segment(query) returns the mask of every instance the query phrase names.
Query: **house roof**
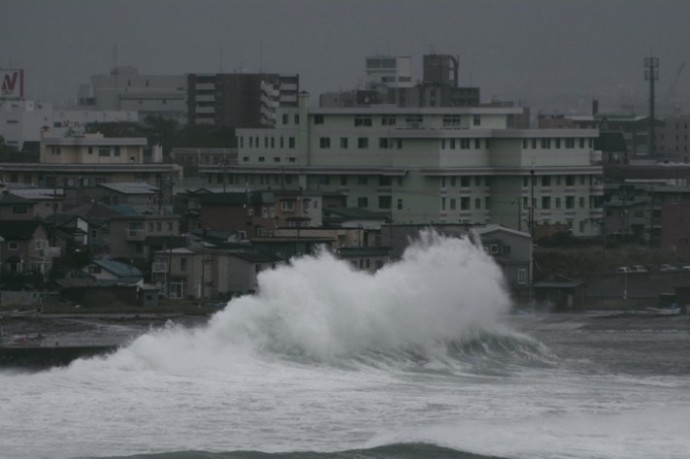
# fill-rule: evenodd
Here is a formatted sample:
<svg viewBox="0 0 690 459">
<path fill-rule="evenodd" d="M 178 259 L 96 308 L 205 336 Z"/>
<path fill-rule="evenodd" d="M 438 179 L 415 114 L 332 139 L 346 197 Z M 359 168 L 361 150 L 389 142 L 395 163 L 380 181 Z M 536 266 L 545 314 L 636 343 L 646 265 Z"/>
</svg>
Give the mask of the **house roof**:
<svg viewBox="0 0 690 459">
<path fill-rule="evenodd" d="M 478 234 L 478 235 L 483 236 L 493 232 L 498 232 L 498 231 L 511 234 L 525 238 L 529 238 L 531 237 L 529 233 L 516 230 L 499 225 L 495 224 L 492 224 L 484 226 L 476 227 L 472 227 L 472 230 Z"/>
<path fill-rule="evenodd" d="M 371 211 L 361 208 L 325 208 L 323 211 L 324 215 L 327 219 L 336 220 L 387 220 L 390 216 L 387 214 Z"/>
<path fill-rule="evenodd" d="M 64 190 L 51 188 L 14 188 L 10 191 L 17 196 L 34 201 L 45 201 L 60 200 L 64 198 Z"/>
<path fill-rule="evenodd" d="M 0 193 L 0 205 L 16 205 L 18 204 L 31 205 L 35 204 L 31 200 L 27 199 L 7 190 L 5 190 Z"/>
<path fill-rule="evenodd" d="M 110 183 L 100 183 L 99 186 L 114 192 L 127 195 L 154 195 L 159 192 L 159 188 L 151 185 L 145 182 L 114 182 Z"/>
<path fill-rule="evenodd" d="M 108 220 L 111 218 L 122 214 L 123 213 L 113 207 L 95 203 L 88 203 L 63 211 L 63 213 L 82 217 L 91 220 Z"/>
<path fill-rule="evenodd" d="M 38 227 L 46 227 L 42 222 L 33 220 L 21 220 L 13 221 L 3 221 L 0 227 L 0 235 L 5 241 L 18 240 L 29 240 L 33 238 L 33 235 Z"/>
<path fill-rule="evenodd" d="M 231 256 L 236 257 L 249 262 L 258 263 L 275 263 L 283 261 L 281 258 L 268 254 L 257 251 L 248 250 L 246 251 L 240 251 L 230 254 Z"/>
<path fill-rule="evenodd" d="M 113 260 L 105 259 L 101 259 L 99 260 L 92 260 L 91 263 L 95 264 L 117 276 L 121 278 L 139 278 L 142 276 L 142 272 L 136 267 L 128 264 Z"/>
</svg>

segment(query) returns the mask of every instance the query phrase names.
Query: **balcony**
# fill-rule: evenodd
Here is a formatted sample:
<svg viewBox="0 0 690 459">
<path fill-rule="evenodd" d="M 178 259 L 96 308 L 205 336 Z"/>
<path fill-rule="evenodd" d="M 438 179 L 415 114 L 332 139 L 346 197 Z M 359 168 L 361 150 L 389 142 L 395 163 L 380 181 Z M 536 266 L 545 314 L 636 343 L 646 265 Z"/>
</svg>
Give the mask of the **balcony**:
<svg viewBox="0 0 690 459">
<path fill-rule="evenodd" d="M 168 263 L 162 262 L 154 262 L 152 265 L 152 273 L 167 273 L 168 271 Z"/>
</svg>

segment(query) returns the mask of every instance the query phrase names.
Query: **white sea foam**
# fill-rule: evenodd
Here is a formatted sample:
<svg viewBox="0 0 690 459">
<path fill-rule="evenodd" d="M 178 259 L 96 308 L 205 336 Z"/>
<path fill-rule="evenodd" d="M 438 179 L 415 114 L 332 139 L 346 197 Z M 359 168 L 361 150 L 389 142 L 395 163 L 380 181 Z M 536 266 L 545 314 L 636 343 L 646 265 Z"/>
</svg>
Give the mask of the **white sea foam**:
<svg viewBox="0 0 690 459">
<path fill-rule="evenodd" d="M 510 308 L 500 269 L 487 254 L 467 240 L 447 239 L 428 232 L 400 261 L 372 274 L 359 272 L 325 252 L 261 273 L 258 294 L 235 299 L 205 327 L 190 329 L 172 326 L 142 336 L 112 356 L 78 361 L 69 367 L 35 374 L 0 374 L 0 456 L 7 459 L 44 457 L 61 458 L 186 450 L 332 451 L 364 447 L 382 441 L 427 440 L 464 449 L 513 457 L 555 457 L 588 457 L 621 458 L 610 440 L 657 445 L 665 441 L 672 452 L 689 443 L 682 438 L 661 437 L 662 427 L 645 432 L 644 412 L 672 400 L 679 413 L 675 418 L 659 417 L 666 422 L 679 422 L 689 402 L 682 383 L 648 394 L 649 385 L 532 364 L 546 355 L 537 342 L 515 336 L 504 329 L 499 318 Z M 640 412 L 639 423 L 623 424 L 624 412 Z M 618 420 L 619 430 L 604 429 L 606 420 Z M 629 457 L 652 457 L 646 447 Z M 365 365 L 351 364 L 361 358 Z M 579 440 L 590 446 L 577 447 Z"/>
</svg>

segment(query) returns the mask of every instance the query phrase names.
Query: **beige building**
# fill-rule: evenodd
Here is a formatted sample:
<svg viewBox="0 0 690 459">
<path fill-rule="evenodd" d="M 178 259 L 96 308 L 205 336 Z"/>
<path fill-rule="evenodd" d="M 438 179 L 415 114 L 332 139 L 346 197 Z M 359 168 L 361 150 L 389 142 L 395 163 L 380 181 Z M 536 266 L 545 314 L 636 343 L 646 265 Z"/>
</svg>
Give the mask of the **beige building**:
<svg viewBox="0 0 690 459">
<path fill-rule="evenodd" d="M 41 139 L 40 154 L 40 162 L 46 164 L 142 164 L 144 160 L 144 150 L 147 145 L 147 138 L 107 138 L 99 133 L 86 134 L 82 136 L 64 137 L 52 137 L 48 130 Z"/>
</svg>

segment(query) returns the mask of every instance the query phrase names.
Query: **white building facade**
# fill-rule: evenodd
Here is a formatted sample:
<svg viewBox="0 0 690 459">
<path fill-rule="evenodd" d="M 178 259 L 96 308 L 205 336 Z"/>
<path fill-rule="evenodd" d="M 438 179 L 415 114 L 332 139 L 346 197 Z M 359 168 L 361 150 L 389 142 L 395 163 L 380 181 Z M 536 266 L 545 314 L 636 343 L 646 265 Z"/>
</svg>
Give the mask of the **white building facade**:
<svg viewBox="0 0 690 459">
<path fill-rule="evenodd" d="M 312 190 L 341 195 L 344 206 L 364 208 L 388 214 L 393 223 L 404 224 L 457 223 L 474 225 L 497 224 L 523 231 L 531 231 L 536 225 L 555 224 L 568 225 L 575 236 L 594 236 L 600 234 L 602 217 L 603 175 L 599 154 L 593 146 L 599 131 L 586 129 L 510 129 L 510 119 L 523 113 L 520 107 L 397 108 L 392 107 L 338 108 L 309 108 L 305 95 L 298 108 L 281 108 L 275 129 L 238 129 L 238 163 L 221 171 L 213 168 L 199 169 L 210 183 L 225 181 L 252 187 Z"/>
</svg>

